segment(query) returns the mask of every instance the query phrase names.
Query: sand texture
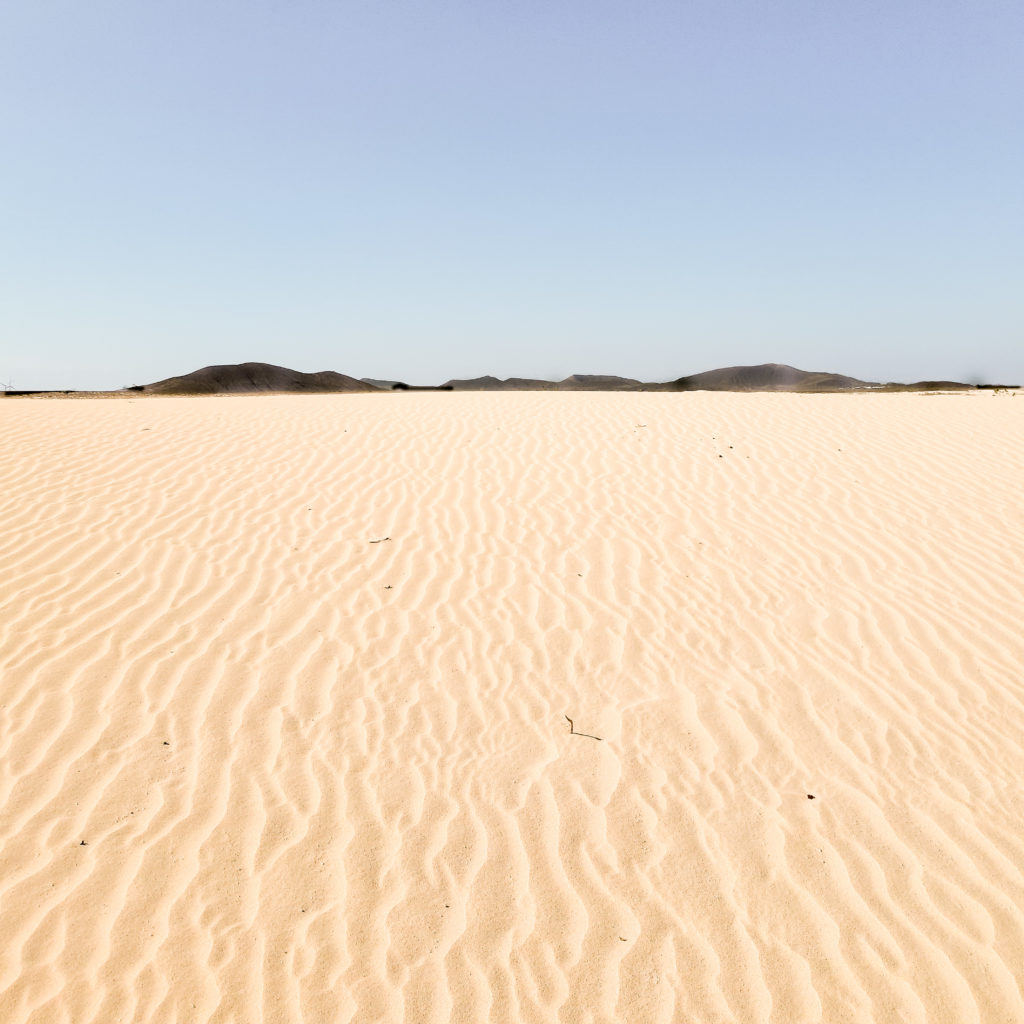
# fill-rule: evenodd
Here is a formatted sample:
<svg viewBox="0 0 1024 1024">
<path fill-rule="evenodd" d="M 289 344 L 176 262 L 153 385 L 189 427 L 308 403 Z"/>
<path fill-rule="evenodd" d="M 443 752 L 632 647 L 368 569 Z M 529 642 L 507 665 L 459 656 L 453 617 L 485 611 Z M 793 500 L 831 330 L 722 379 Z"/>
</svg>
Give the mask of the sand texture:
<svg viewBox="0 0 1024 1024">
<path fill-rule="evenodd" d="M 551 394 L 542 392 L 0 402 L 0 1023 L 625 1022 L 684 1024 L 775 1022 L 1021 1022 L 1024 1012 L 1024 395 Z"/>
</svg>

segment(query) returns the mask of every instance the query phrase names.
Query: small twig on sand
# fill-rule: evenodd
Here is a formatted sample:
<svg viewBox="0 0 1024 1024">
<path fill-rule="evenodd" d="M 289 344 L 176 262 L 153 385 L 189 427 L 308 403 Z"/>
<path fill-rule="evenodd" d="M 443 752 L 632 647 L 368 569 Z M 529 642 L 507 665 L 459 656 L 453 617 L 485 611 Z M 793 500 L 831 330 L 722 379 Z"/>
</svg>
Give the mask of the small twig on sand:
<svg viewBox="0 0 1024 1024">
<path fill-rule="evenodd" d="M 386 537 L 368 541 L 371 544 L 377 544 L 386 541 L 390 541 L 390 536 L 386 536 Z"/>
<path fill-rule="evenodd" d="M 598 741 L 602 741 L 602 738 L 595 735 L 575 731 L 573 720 L 568 715 L 564 715 L 570 726 L 570 735 L 580 736 L 593 739 Z"/>
</svg>

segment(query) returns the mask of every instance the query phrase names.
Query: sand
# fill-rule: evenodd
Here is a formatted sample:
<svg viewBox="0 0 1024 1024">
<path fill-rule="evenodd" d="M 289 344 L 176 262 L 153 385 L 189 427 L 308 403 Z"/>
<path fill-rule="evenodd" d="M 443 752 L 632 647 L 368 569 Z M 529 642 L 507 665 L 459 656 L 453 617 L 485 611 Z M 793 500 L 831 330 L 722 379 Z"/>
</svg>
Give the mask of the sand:
<svg viewBox="0 0 1024 1024">
<path fill-rule="evenodd" d="M 0 401 L 0 1022 L 29 1022 L 817 1022 L 1004 1022 L 1024 1020 L 1024 395 L 800 395 L 511 393 Z"/>
</svg>

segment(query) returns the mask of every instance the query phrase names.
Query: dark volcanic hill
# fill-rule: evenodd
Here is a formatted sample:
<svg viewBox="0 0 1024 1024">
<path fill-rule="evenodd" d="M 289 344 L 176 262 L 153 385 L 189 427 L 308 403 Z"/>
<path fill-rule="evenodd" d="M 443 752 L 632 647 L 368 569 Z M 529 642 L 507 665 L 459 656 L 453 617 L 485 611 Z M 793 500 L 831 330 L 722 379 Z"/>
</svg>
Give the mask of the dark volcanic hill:
<svg viewBox="0 0 1024 1024">
<path fill-rule="evenodd" d="M 919 381 L 907 384 L 887 384 L 883 390 L 912 391 L 924 391 L 977 390 L 978 386 L 961 382 L 949 381 Z"/>
<path fill-rule="evenodd" d="M 469 390 L 501 391 L 524 390 L 551 390 L 564 391 L 597 390 L 605 391 L 636 390 L 648 387 L 660 388 L 661 385 L 648 386 L 639 381 L 615 376 L 574 374 L 561 381 L 553 381 L 525 378 L 509 378 L 504 380 L 491 376 L 486 376 L 472 379 L 450 380 L 444 386 L 456 391 Z"/>
<path fill-rule="evenodd" d="M 152 394 L 176 395 L 254 393 L 259 392 L 303 392 L 308 393 L 363 392 L 381 390 L 373 385 L 333 371 L 307 373 L 260 362 L 209 366 L 182 376 L 170 378 L 133 389 Z"/>
<path fill-rule="evenodd" d="M 609 375 L 598 375 L 574 374 L 561 381 L 558 385 L 559 390 L 633 390 L 647 386 L 638 380 Z"/>
<path fill-rule="evenodd" d="M 717 391 L 775 391 L 798 392 L 829 391 L 876 388 L 877 384 L 833 373 L 803 371 L 784 364 L 761 364 L 752 366 L 740 366 L 717 369 L 678 379 L 668 384 L 669 390 L 688 391 L 698 390 Z"/>
<path fill-rule="evenodd" d="M 459 391 L 467 390 L 482 391 L 538 390 L 555 390 L 558 386 L 556 382 L 536 379 L 516 378 L 500 379 L 490 375 L 471 379 L 455 379 L 447 381 L 445 386 L 450 386 L 452 390 Z"/>
</svg>

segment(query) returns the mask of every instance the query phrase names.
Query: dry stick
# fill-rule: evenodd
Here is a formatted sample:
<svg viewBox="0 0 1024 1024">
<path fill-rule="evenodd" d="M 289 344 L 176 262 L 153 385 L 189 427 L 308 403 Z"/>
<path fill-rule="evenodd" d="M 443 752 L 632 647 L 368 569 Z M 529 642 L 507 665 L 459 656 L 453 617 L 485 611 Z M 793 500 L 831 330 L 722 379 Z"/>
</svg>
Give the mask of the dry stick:
<svg viewBox="0 0 1024 1024">
<path fill-rule="evenodd" d="M 381 538 L 374 540 L 369 541 L 370 544 L 375 544 L 380 543 L 384 541 L 390 541 L 391 538 L 389 536 Z"/>
<path fill-rule="evenodd" d="M 570 724 L 570 735 L 580 736 L 594 739 L 601 742 L 603 738 L 590 734 L 575 731 L 573 720 L 567 715 L 563 715 Z"/>
</svg>

